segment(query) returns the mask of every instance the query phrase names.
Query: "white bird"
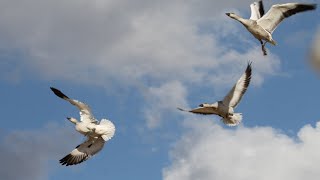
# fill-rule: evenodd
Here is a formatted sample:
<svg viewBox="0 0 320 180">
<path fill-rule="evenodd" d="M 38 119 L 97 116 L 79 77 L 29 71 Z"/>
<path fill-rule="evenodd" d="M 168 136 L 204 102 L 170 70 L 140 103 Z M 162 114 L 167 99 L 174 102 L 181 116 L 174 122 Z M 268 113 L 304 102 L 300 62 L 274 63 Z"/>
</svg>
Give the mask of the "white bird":
<svg viewBox="0 0 320 180">
<path fill-rule="evenodd" d="M 265 47 L 265 44 L 268 42 L 276 46 L 275 40 L 271 37 L 273 32 L 283 19 L 287 18 L 297 13 L 316 9 L 316 4 L 291 3 L 281 4 L 276 4 L 271 7 L 267 13 L 263 15 L 263 6 L 262 1 L 257 2 L 250 5 L 251 9 L 251 15 L 250 19 L 245 19 L 239 16 L 234 13 L 226 13 L 226 15 L 238 21 L 243 24 L 246 28 L 254 37 L 260 41 L 262 49 L 264 55 L 267 55 Z M 260 17 L 259 18 L 259 14 L 264 16 Z"/>
<path fill-rule="evenodd" d="M 88 105 L 77 100 L 71 99 L 56 88 L 50 87 L 54 94 L 76 106 L 80 111 L 80 122 L 73 118 L 66 118 L 70 121 L 75 124 L 75 129 L 83 135 L 87 136 L 87 140 L 78 146 L 66 156 L 60 160 L 60 163 L 67 166 L 81 163 L 100 151 L 103 147 L 105 142 L 109 140 L 114 136 L 115 132 L 115 128 L 114 124 L 110 121 L 106 119 L 102 119 L 100 122 L 94 118 Z"/>
<path fill-rule="evenodd" d="M 219 116 L 222 117 L 222 121 L 227 125 L 231 126 L 235 126 L 239 124 L 241 122 L 242 118 L 242 114 L 240 113 L 234 113 L 234 109 L 238 104 L 246 91 L 250 83 L 252 70 L 251 65 L 251 63 L 248 63 L 247 67 L 244 73 L 222 101 L 219 101 L 212 104 L 204 103 L 199 105 L 199 107 L 194 109 L 189 110 L 181 109 L 183 108 L 178 108 L 179 110 L 184 111 L 185 111 L 197 114 L 210 115 L 214 114 Z"/>
</svg>

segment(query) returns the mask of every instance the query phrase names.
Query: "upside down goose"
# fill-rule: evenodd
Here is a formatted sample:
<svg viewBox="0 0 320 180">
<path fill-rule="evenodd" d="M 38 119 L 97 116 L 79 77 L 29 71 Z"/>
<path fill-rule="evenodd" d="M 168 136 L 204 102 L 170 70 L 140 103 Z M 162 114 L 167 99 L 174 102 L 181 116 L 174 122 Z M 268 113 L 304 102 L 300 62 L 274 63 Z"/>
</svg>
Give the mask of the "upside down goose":
<svg viewBox="0 0 320 180">
<path fill-rule="evenodd" d="M 50 87 L 54 94 L 63 99 L 69 102 L 80 110 L 80 121 L 74 118 L 66 118 L 70 121 L 75 125 L 75 129 L 80 133 L 86 136 L 87 140 L 78 146 L 67 155 L 59 161 L 61 164 L 66 166 L 78 164 L 88 159 L 100 151 L 103 147 L 106 141 L 110 140 L 114 135 L 115 131 L 115 127 L 113 123 L 106 119 L 102 119 L 100 122 L 93 117 L 91 110 L 88 105 L 77 100 L 72 99 L 67 96 L 57 89 L 52 87 Z"/>
<path fill-rule="evenodd" d="M 259 40 L 263 51 L 263 55 L 267 55 L 265 47 L 266 43 L 268 42 L 276 46 L 276 41 L 272 38 L 272 34 L 281 21 L 297 13 L 316 9 L 316 4 L 293 3 L 277 4 L 273 5 L 265 15 L 264 13 L 262 1 L 257 2 L 250 5 L 251 11 L 251 15 L 250 19 L 245 19 L 239 16 L 234 13 L 226 13 L 226 15 L 238 21 L 243 24 L 246 28 L 255 38 Z"/>
<path fill-rule="evenodd" d="M 231 126 L 235 126 L 239 124 L 241 122 L 242 118 L 242 114 L 240 113 L 234 113 L 234 109 L 238 104 L 246 91 L 250 83 L 251 77 L 252 72 L 251 63 L 248 63 L 247 67 L 244 73 L 229 92 L 224 98 L 222 101 L 219 101 L 212 104 L 206 103 L 200 104 L 198 108 L 187 110 L 180 108 L 178 108 L 179 110 L 184 111 L 190 112 L 192 113 L 206 115 L 210 115 L 214 114 L 219 116 L 223 118 L 221 119 L 226 125 Z"/>
</svg>

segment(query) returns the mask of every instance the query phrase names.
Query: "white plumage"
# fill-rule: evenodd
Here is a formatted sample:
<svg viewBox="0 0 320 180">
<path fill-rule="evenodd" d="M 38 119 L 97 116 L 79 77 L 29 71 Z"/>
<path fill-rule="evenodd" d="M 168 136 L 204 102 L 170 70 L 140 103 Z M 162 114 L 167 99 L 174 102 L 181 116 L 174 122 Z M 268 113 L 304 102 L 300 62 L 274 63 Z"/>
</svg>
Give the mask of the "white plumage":
<svg viewBox="0 0 320 180">
<path fill-rule="evenodd" d="M 229 17 L 234 19 L 242 23 L 253 36 L 260 41 L 262 48 L 263 54 L 266 55 L 265 44 L 268 42 L 274 45 L 277 43 L 272 39 L 272 34 L 276 28 L 282 20 L 295 14 L 302 12 L 316 9 L 316 4 L 291 3 L 281 4 L 276 4 L 272 6 L 266 14 L 261 14 L 263 11 L 264 13 L 262 1 L 257 2 L 250 5 L 251 11 L 251 15 L 250 19 L 245 19 L 233 13 L 226 13 Z M 260 19 L 259 17 L 260 14 Z"/>
<path fill-rule="evenodd" d="M 204 103 L 199 105 L 199 107 L 194 109 L 189 110 L 181 109 L 183 108 L 178 108 L 179 110 L 184 111 L 185 111 L 197 114 L 209 115 L 213 114 L 218 115 L 223 118 L 221 120 L 227 125 L 231 126 L 235 126 L 239 124 L 241 122 L 242 118 L 242 114 L 240 113 L 234 113 L 234 109 L 238 104 L 246 91 L 250 83 L 251 77 L 252 72 L 251 63 L 248 63 L 247 67 L 244 73 L 222 101 L 219 101 L 212 104 Z"/>
<path fill-rule="evenodd" d="M 66 156 L 60 160 L 60 163 L 67 166 L 81 163 L 100 151 L 103 147 L 106 141 L 110 140 L 114 136 L 115 132 L 115 128 L 114 124 L 110 121 L 106 119 L 102 119 L 100 122 L 94 118 L 90 109 L 88 105 L 79 101 L 70 98 L 64 94 L 59 90 L 55 88 L 51 87 L 51 89 L 54 93 L 54 94 L 63 99 L 69 102 L 80 110 L 80 121 L 78 121 L 74 118 L 68 118 L 71 122 L 75 124 L 75 129 L 80 133 L 86 136 L 87 140 L 78 146 Z"/>
<path fill-rule="evenodd" d="M 250 19 L 253 20 L 257 20 L 261 18 L 264 14 L 264 9 L 263 5 L 262 0 L 261 1 L 255 2 L 251 4 L 250 3 L 251 14 Z"/>
</svg>

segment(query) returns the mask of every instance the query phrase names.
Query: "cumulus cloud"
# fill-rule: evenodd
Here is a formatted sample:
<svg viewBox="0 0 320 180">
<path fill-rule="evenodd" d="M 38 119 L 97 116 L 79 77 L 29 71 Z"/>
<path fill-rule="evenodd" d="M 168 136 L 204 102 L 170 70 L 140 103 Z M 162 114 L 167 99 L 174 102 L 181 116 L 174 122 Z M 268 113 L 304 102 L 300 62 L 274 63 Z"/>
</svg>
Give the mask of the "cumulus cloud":
<svg viewBox="0 0 320 180">
<path fill-rule="evenodd" d="M 260 85 L 267 76 L 276 74 L 281 62 L 278 57 L 269 52 L 269 56 L 263 58 L 259 43 L 238 23 L 226 16 L 224 12 L 231 11 L 235 6 L 238 11 L 244 9 L 245 15 L 249 16 L 249 5 L 253 1 L 214 1 L 210 0 L 200 1 L 187 0 L 189 1 L 170 0 L 159 1 L 141 0 L 134 1 L 128 0 L 110 0 L 106 1 L 96 0 L 89 1 L 83 0 L 73 0 L 69 1 L 57 0 L 31 0 L 27 2 L 16 0 L 0 1 L 0 52 L 9 56 L 8 58 L 2 58 L 0 72 L 5 79 L 18 82 L 20 78 L 25 77 L 25 73 L 30 73 L 39 78 L 68 81 L 114 88 L 118 86 L 129 88 L 146 83 L 151 94 L 159 87 L 165 88 L 174 81 L 181 83 L 181 87 L 188 89 L 198 86 L 214 87 L 214 90 L 231 87 L 242 72 L 248 60 L 253 61 L 254 70 L 253 85 Z M 155 112 L 147 111 L 145 119 L 151 119 L 150 114 L 159 115 L 157 104 L 153 104 Z M 166 94 L 157 94 L 157 99 L 168 98 Z M 182 89 L 178 88 L 173 94 L 179 94 Z M 246 33 L 240 37 L 238 33 Z M 157 119 L 152 121 L 160 123 Z"/>
<path fill-rule="evenodd" d="M 78 139 L 78 135 L 76 135 L 75 131 L 56 125 L 49 125 L 39 130 L 32 130 L 14 131 L 7 134 L 4 134 L 2 139 L 0 139 L 0 156 L 2 161 L 0 169 L 1 179 L 14 180 L 20 179 L 31 180 L 42 180 L 48 178 L 50 161 L 54 161 L 58 166 L 58 160 L 71 150 L 71 148 L 77 144 L 70 145 L 70 141 L 75 143 Z"/>
<path fill-rule="evenodd" d="M 222 180 L 237 179 L 241 180 L 254 179 L 270 179 L 277 180 L 290 179 L 294 180 L 307 179 L 318 179 L 320 173 L 317 165 L 320 160 L 320 156 L 319 152 L 320 148 L 320 122 L 318 122 L 314 128 L 310 125 L 306 125 L 299 130 L 296 137 L 290 137 L 282 132 L 270 127 L 256 127 L 250 128 L 241 126 L 235 129 L 224 128 L 212 122 L 212 120 L 198 121 L 191 121 L 187 120 L 186 123 L 188 130 L 176 144 L 170 154 L 172 162 L 170 166 L 163 169 L 163 179 L 168 180 L 177 180 L 181 179 L 185 180 L 189 180 L 199 179 L 204 180 L 209 179 Z"/>
<path fill-rule="evenodd" d="M 30 67 L 28 69 L 41 74 L 48 79 L 66 79 L 83 83 L 92 83 L 103 85 L 113 80 L 122 81 L 126 83 L 140 80 L 146 77 L 157 80 L 168 80 L 173 77 L 185 81 L 202 81 L 203 77 L 207 77 L 209 72 L 220 68 L 220 65 L 229 52 L 228 45 L 219 38 L 226 37 L 226 33 L 236 39 L 237 28 L 241 26 L 224 15 L 224 11 L 231 6 L 241 8 L 246 4 L 245 8 L 249 11 L 248 5 L 251 1 L 246 3 L 235 1 L 222 2 L 218 1 L 204 1 L 200 2 L 192 1 L 154 1 L 140 0 L 133 2 L 128 0 L 116 1 L 102 1 L 98 0 L 92 1 L 55 1 L 51 0 L 47 1 L 32 0 L 27 2 L 13 0 L 13 1 L 0 1 L 0 39 L 1 37 L 0 50 L 7 52 L 19 52 L 24 56 L 6 61 L 12 63 L 25 64 L 15 71 L 21 73 L 20 68 Z M 246 45 L 245 54 L 253 49 L 252 43 Z M 254 59 L 261 58 L 261 54 L 257 53 Z M 220 33 L 223 25 L 224 33 Z M 273 65 L 272 70 L 267 73 L 272 75 Z M 266 60 L 263 64 L 270 64 Z M 211 31 L 206 31 L 207 27 Z"/>
<path fill-rule="evenodd" d="M 159 126 L 165 118 L 163 117 L 164 113 L 164 112 L 169 113 L 174 111 L 175 112 L 177 111 L 177 107 L 181 105 L 186 104 L 186 90 L 184 86 L 180 83 L 175 81 L 176 82 L 170 82 L 163 85 L 159 87 L 150 87 L 146 93 L 147 97 L 145 98 L 147 99 L 146 103 L 149 106 L 145 106 L 144 113 L 146 117 L 147 127 L 151 128 L 151 129 Z"/>
</svg>

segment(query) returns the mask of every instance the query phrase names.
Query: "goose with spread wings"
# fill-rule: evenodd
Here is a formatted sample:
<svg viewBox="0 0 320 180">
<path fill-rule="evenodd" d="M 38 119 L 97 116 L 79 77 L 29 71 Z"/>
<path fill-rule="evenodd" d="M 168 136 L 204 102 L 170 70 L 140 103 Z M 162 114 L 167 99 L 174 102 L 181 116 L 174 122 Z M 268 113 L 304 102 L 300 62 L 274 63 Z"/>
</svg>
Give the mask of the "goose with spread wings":
<svg viewBox="0 0 320 180">
<path fill-rule="evenodd" d="M 255 38 L 259 40 L 264 55 L 268 55 L 265 48 L 266 43 L 268 42 L 276 46 L 276 41 L 272 38 L 272 34 L 277 27 L 284 19 L 289 17 L 297 13 L 316 9 L 316 4 L 294 3 L 276 4 L 272 6 L 266 14 L 264 14 L 263 5 L 262 1 L 252 3 L 250 6 L 251 10 L 251 15 L 250 19 L 245 19 L 239 16 L 234 13 L 226 13 L 226 15 L 238 21 L 243 24 L 246 28 Z"/>
<path fill-rule="evenodd" d="M 200 104 L 198 108 L 187 110 L 181 108 L 177 108 L 180 109 L 178 110 L 185 111 L 197 114 L 208 115 L 212 115 L 214 114 L 219 116 L 223 118 L 221 119 L 226 125 L 231 126 L 235 126 L 239 124 L 241 122 L 242 118 L 242 114 L 240 113 L 234 113 L 234 109 L 239 103 L 242 97 L 246 91 L 250 83 L 252 71 L 251 64 L 251 62 L 249 62 L 245 71 L 245 72 L 229 92 L 224 98 L 222 101 L 219 101 L 212 104 L 206 103 Z"/>
<path fill-rule="evenodd" d="M 54 94 L 63 99 L 69 102 L 80 110 L 80 121 L 74 118 L 66 118 L 70 121 L 75 125 L 75 129 L 80 133 L 86 136 L 87 140 L 78 146 L 66 156 L 60 160 L 61 164 L 66 166 L 78 164 L 88 159 L 92 156 L 100 151 L 103 147 L 106 141 L 110 140 L 114 136 L 115 132 L 115 125 L 109 120 L 103 118 L 100 122 L 96 120 L 92 114 L 91 110 L 88 105 L 77 100 L 70 98 L 57 89 L 52 87 L 50 87 Z"/>
</svg>

